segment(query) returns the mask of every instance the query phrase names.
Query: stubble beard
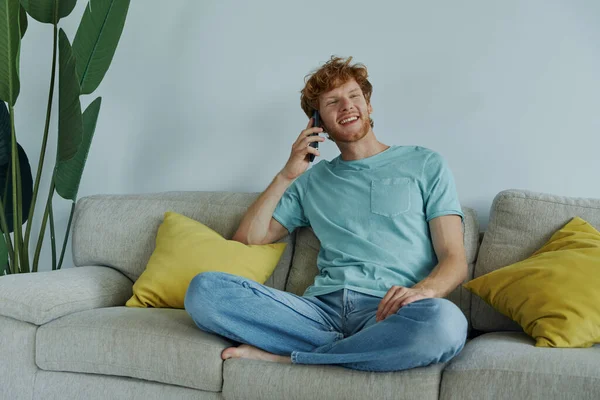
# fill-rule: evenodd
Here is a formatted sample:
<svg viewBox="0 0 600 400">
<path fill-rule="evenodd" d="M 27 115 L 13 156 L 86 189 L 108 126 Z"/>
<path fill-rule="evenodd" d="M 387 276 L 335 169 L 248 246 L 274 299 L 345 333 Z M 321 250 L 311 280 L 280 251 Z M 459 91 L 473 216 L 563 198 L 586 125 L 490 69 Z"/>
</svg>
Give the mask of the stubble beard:
<svg viewBox="0 0 600 400">
<path fill-rule="evenodd" d="M 358 141 L 364 138 L 369 132 L 371 128 L 370 123 L 370 118 L 366 120 L 360 118 L 361 126 L 359 131 L 349 136 L 343 134 L 339 134 L 335 131 L 330 130 L 323 123 L 324 130 L 328 135 L 330 139 L 337 143 L 350 143 Z"/>
</svg>

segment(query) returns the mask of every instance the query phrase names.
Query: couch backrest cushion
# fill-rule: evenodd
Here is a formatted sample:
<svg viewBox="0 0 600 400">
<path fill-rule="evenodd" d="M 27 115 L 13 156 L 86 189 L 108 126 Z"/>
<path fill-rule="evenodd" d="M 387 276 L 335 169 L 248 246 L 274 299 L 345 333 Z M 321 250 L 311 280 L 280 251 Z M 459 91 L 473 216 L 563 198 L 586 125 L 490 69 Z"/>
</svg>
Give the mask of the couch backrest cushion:
<svg viewBox="0 0 600 400">
<path fill-rule="evenodd" d="M 318 253 L 320 248 L 320 243 L 311 228 L 299 228 L 297 232 L 295 249 L 286 290 L 301 296 L 306 289 L 313 283 L 315 277 L 318 273 L 317 262 Z M 475 261 L 479 244 L 479 223 L 475 210 L 468 208 L 462 208 L 465 215 L 464 228 L 464 241 L 467 259 L 469 266 L 469 274 L 466 281 L 471 280 Z M 465 289 L 460 286 L 446 298 L 452 301 L 460 307 L 469 319 L 470 314 L 470 309 L 471 303 L 470 298 L 471 294 Z"/>
<path fill-rule="evenodd" d="M 228 239 L 233 236 L 249 206 L 255 201 L 260 193 L 212 192 L 166 192 L 162 193 L 134 195 L 98 195 L 81 198 L 77 203 L 73 224 L 73 236 L 72 241 L 73 259 L 76 266 L 89 265 L 103 265 L 117 269 L 134 281 L 142 274 L 155 247 L 156 234 L 166 211 L 174 211 L 201 222 Z M 288 244 L 273 274 L 264 284 L 284 291 L 293 252 L 295 234 L 285 236 L 281 241 Z"/>
<path fill-rule="evenodd" d="M 547 242 L 555 232 L 576 216 L 581 217 L 597 229 L 600 229 L 600 199 L 591 199 L 564 197 L 521 190 L 507 190 L 501 192 L 495 197 L 491 208 L 489 224 L 483 238 L 474 272 L 475 278 L 527 258 Z M 472 296 L 472 327 L 484 332 L 512 330 L 523 331 L 519 325 L 494 309 L 477 296 Z"/>
</svg>

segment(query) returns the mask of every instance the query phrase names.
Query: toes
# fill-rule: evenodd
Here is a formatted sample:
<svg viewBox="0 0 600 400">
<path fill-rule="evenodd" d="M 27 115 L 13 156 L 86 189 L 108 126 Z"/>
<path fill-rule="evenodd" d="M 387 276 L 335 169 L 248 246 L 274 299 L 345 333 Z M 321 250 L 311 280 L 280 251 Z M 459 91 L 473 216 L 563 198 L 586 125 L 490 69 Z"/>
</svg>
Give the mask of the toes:
<svg viewBox="0 0 600 400">
<path fill-rule="evenodd" d="M 233 357 L 235 349 L 229 348 L 228 348 L 224 350 L 221 355 L 222 359 L 225 360 Z"/>
</svg>

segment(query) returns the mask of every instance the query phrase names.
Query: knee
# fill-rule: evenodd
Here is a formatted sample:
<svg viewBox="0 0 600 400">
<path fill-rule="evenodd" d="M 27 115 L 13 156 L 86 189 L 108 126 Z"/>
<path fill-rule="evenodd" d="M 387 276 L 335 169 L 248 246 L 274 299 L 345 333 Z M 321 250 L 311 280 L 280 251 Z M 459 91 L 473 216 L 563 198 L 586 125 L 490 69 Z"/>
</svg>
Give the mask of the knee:
<svg viewBox="0 0 600 400">
<path fill-rule="evenodd" d="M 428 339 L 430 344 L 429 349 L 435 353 L 435 358 L 439 358 L 439 362 L 446 362 L 459 353 L 462 349 L 466 340 L 468 323 L 466 318 L 462 311 L 453 303 L 446 299 L 435 298 L 437 299 L 431 299 L 433 303 L 430 309 L 430 333 Z"/>
<path fill-rule="evenodd" d="M 213 303 L 215 291 L 215 288 L 218 287 L 218 282 L 223 279 L 223 273 L 219 272 L 204 272 L 197 275 L 191 280 L 186 292 L 184 299 L 184 308 L 192 317 L 196 318 L 199 310 L 203 310 L 202 315 L 206 315 L 207 312 L 215 308 Z"/>
</svg>

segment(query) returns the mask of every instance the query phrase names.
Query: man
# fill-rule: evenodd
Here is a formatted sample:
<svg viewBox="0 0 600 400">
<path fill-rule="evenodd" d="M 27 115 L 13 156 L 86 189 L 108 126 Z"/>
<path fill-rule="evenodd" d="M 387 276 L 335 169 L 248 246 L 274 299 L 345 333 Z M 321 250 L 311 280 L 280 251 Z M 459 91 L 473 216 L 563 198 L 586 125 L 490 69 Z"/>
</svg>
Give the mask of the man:
<svg viewBox="0 0 600 400">
<path fill-rule="evenodd" d="M 389 146 L 377 141 L 373 131 L 371 97 L 372 87 L 367 78 L 367 68 L 361 64 L 350 65 L 350 60 L 333 57 L 308 79 L 301 93 L 301 106 L 308 117 L 318 109 L 323 127 L 312 127 L 312 118 L 293 145 L 289 159 L 270 185 L 247 211 L 233 239 L 246 244 L 264 244 L 276 242 L 299 226 L 311 226 L 321 245 L 318 260 L 319 275 L 302 296 L 276 290 L 238 276 L 216 272 L 201 273 L 193 279 L 186 294 L 185 307 L 199 328 L 224 336 L 241 345 L 223 350 L 222 358 L 253 358 L 287 363 L 336 365 L 364 371 L 395 371 L 448 361 L 462 350 L 466 339 L 467 321 L 459 308 L 444 298 L 466 278 L 467 266 L 463 243 L 462 213 L 457 197 L 453 177 L 445 162 L 437 153 L 419 146 Z M 320 161 L 309 169 L 309 153 L 319 157 L 319 151 L 308 144 L 326 139 L 314 133 L 326 132 L 342 153 L 331 161 Z"/>
</svg>

